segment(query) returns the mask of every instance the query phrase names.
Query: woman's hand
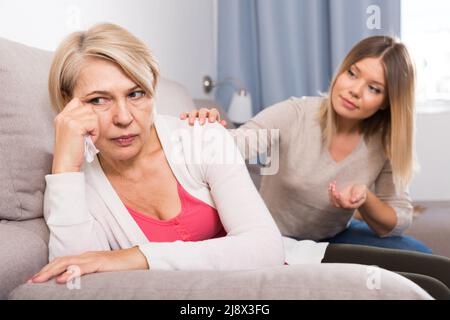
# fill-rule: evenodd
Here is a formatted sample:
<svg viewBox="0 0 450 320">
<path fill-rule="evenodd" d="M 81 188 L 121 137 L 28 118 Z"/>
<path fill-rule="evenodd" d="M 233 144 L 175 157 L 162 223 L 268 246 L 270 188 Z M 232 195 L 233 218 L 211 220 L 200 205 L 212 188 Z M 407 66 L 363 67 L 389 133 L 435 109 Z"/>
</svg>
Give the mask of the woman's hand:
<svg viewBox="0 0 450 320">
<path fill-rule="evenodd" d="M 210 123 L 217 121 L 218 122 L 225 127 L 226 127 L 227 123 L 225 120 L 221 120 L 219 111 L 215 108 L 210 109 L 204 108 L 202 108 L 199 110 L 196 109 L 189 112 L 182 113 L 180 116 L 181 121 L 182 120 L 189 119 L 189 124 L 193 126 L 195 121 L 198 117 L 200 125 L 204 124 L 206 120 L 207 117 Z"/>
<path fill-rule="evenodd" d="M 55 149 L 52 169 L 52 173 L 75 172 L 79 172 L 84 161 L 84 152 L 85 147 L 84 136 L 90 134 L 94 144 L 99 139 L 99 122 L 98 117 L 91 106 L 83 104 L 78 98 L 74 98 L 66 105 L 62 112 L 57 115 L 54 121 L 55 129 Z"/>
<path fill-rule="evenodd" d="M 339 192 L 336 189 L 336 181 L 329 184 L 328 192 L 330 201 L 332 205 L 338 208 L 349 209 L 357 209 L 361 207 L 366 201 L 367 197 L 367 187 L 364 185 L 351 185 L 345 188 Z"/>
<path fill-rule="evenodd" d="M 49 263 L 30 279 L 27 283 L 38 283 L 45 282 L 56 276 L 57 283 L 65 283 L 75 277 L 90 273 L 114 271 L 132 270 L 145 269 L 149 268 L 146 258 L 137 246 L 129 249 L 116 250 L 112 251 L 102 251 L 88 252 L 80 255 L 74 256 L 58 257 Z M 77 274 L 72 273 L 76 266 Z"/>
</svg>

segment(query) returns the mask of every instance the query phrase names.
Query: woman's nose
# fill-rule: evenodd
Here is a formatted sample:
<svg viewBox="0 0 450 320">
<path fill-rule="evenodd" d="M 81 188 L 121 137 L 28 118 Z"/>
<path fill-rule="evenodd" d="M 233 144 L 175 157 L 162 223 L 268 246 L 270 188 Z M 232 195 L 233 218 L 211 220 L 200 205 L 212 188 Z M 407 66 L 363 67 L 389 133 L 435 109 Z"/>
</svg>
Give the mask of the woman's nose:
<svg viewBox="0 0 450 320">
<path fill-rule="evenodd" d="M 114 109 L 113 121 L 115 125 L 125 126 L 129 125 L 133 120 L 133 117 L 126 102 L 118 102 Z"/>
<path fill-rule="evenodd" d="M 350 87 L 350 90 L 349 90 L 352 97 L 357 98 L 359 98 L 361 95 L 363 88 L 364 84 L 363 83 L 358 81 L 359 82 L 354 83 L 352 87 Z"/>
</svg>

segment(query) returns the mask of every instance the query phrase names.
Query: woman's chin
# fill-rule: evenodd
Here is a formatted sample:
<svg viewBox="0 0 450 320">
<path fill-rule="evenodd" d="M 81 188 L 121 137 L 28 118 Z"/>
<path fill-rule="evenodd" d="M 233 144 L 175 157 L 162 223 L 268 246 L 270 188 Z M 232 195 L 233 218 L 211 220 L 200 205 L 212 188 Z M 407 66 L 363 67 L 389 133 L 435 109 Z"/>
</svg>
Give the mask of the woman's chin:
<svg viewBox="0 0 450 320">
<path fill-rule="evenodd" d="M 135 157 L 139 152 L 138 148 L 134 146 L 130 146 L 125 148 L 123 147 L 113 147 L 113 150 L 110 151 L 110 155 L 111 159 L 113 159 L 117 161 L 125 161 Z"/>
<path fill-rule="evenodd" d="M 344 106 L 338 104 L 334 109 L 337 115 L 340 117 L 347 119 L 359 119 L 361 118 L 359 113 L 358 112 L 357 113 L 358 109 L 352 110 L 350 110 Z"/>
</svg>

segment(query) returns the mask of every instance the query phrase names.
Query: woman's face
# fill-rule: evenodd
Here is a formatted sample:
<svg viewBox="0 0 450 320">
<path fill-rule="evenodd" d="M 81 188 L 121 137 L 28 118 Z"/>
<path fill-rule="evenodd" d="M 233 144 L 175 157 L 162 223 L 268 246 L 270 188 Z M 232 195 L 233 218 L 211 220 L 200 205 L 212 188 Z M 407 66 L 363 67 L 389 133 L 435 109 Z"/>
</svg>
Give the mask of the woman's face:
<svg viewBox="0 0 450 320">
<path fill-rule="evenodd" d="M 382 61 L 378 58 L 365 58 L 352 65 L 349 70 L 347 70 L 338 76 L 331 94 L 332 104 L 335 111 L 339 116 L 345 119 L 358 120 L 362 120 L 368 118 L 378 111 L 385 104 L 386 92 L 385 75 Z"/>
<path fill-rule="evenodd" d="M 112 62 L 98 58 L 87 58 L 81 70 L 72 97 L 79 97 L 83 104 L 91 106 L 99 118 L 99 137 L 95 144 L 101 153 L 103 157 L 116 161 L 127 160 L 136 156 L 150 136 L 151 126 L 153 124 L 152 101 L 139 86 L 128 77 L 119 66 Z M 130 135 L 136 136 L 131 139 L 120 141 L 116 138 Z"/>
</svg>

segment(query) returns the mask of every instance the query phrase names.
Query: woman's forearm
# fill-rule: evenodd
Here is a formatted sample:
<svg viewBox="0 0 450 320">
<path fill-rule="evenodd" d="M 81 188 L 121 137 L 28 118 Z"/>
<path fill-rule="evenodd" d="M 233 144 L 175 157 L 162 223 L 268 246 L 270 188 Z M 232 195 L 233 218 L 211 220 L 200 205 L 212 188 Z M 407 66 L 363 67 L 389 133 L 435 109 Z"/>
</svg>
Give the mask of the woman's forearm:
<svg viewBox="0 0 450 320">
<path fill-rule="evenodd" d="M 359 211 L 366 222 L 380 237 L 387 234 L 396 226 L 397 222 L 397 215 L 394 209 L 389 205 L 381 201 L 375 194 L 368 190 L 366 202 L 359 208 Z"/>
<path fill-rule="evenodd" d="M 124 249 L 107 252 L 104 253 L 110 257 L 110 258 L 104 268 L 105 269 L 99 270 L 103 272 L 112 271 L 140 270 L 149 269 L 149 265 L 145 255 L 141 251 L 137 245 L 133 247 L 128 249 Z"/>
</svg>

